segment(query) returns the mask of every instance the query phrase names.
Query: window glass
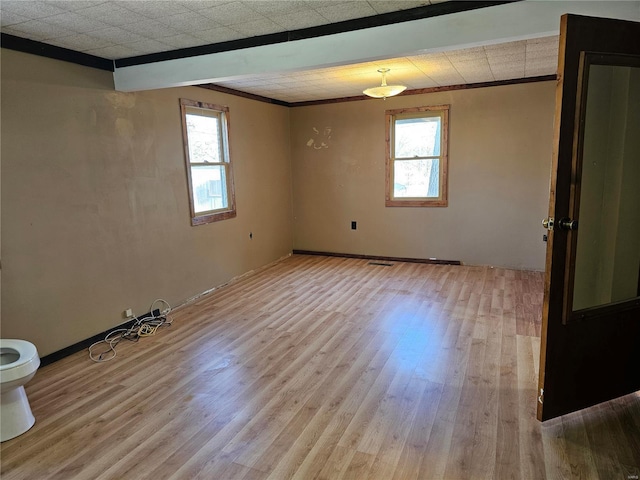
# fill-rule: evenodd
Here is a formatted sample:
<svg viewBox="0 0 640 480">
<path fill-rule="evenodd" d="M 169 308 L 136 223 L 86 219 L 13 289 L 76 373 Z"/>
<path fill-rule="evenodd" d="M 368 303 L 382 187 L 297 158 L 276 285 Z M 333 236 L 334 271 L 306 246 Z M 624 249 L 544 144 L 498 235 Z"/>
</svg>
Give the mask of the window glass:
<svg viewBox="0 0 640 480">
<path fill-rule="evenodd" d="M 210 117 L 187 113 L 186 118 L 188 138 L 190 163 L 196 163 L 219 162 L 223 161 L 220 146 L 220 137 L 219 118 L 215 117 Z"/>
<path fill-rule="evenodd" d="M 194 205 L 195 212 L 198 213 L 227 208 L 228 202 L 226 192 L 226 173 L 222 166 L 202 166 L 192 167 L 192 182 Z"/>
<path fill-rule="evenodd" d="M 394 170 L 394 197 L 403 197 L 407 198 L 418 197 L 438 197 L 439 185 L 439 161 L 436 159 L 427 159 L 423 160 L 405 160 L 396 162 Z"/>
<path fill-rule="evenodd" d="M 395 158 L 402 158 L 421 157 L 430 156 L 436 156 L 440 155 L 440 147 L 439 143 L 441 118 L 436 117 L 434 118 L 420 118 L 398 119 L 395 122 Z"/>
</svg>

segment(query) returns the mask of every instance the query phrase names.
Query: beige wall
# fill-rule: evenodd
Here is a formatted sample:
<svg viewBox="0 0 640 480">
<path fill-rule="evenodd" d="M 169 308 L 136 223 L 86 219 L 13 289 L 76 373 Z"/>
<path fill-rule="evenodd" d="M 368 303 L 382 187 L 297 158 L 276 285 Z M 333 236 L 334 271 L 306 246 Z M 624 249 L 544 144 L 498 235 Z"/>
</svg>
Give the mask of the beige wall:
<svg viewBox="0 0 640 480">
<path fill-rule="evenodd" d="M 417 95 L 405 95 L 384 100 L 372 100 L 293 108 L 291 112 L 291 144 L 294 202 L 294 249 L 388 256 L 461 260 L 467 264 L 486 264 L 528 269 L 544 270 L 546 244 L 542 242 L 543 229 L 539 223 L 548 211 L 548 204 L 555 82 L 545 82 Z M 449 206 L 444 208 L 388 208 L 384 207 L 385 169 L 385 109 L 450 104 Z M 350 230 L 351 220 L 359 222 L 357 231 Z M 330 139 L 324 132 L 331 129 Z"/>
<path fill-rule="evenodd" d="M 292 245 L 290 160 L 289 155 L 289 109 L 192 87 L 136 93 L 113 92 L 112 73 L 2 49 L 2 246 L 2 337 L 26 339 L 35 343 L 41 355 L 51 353 L 123 322 L 122 313 L 127 307 L 144 314 L 153 300 L 161 296 L 174 305 L 237 276 L 289 254 Z M 237 218 L 198 227 L 190 226 L 178 98 L 182 97 L 230 106 L 231 148 L 236 180 Z"/>
</svg>

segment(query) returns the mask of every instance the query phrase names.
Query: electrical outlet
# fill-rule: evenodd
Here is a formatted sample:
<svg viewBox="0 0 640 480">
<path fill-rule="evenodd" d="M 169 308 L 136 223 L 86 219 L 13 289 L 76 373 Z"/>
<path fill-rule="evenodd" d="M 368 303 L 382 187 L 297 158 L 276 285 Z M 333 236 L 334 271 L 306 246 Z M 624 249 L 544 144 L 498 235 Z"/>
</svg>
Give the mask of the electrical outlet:
<svg viewBox="0 0 640 480">
<path fill-rule="evenodd" d="M 129 308 L 124 311 L 124 314 L 125 318 L 131 318 L 133 315 L 132 309 Z"/>
</svg>

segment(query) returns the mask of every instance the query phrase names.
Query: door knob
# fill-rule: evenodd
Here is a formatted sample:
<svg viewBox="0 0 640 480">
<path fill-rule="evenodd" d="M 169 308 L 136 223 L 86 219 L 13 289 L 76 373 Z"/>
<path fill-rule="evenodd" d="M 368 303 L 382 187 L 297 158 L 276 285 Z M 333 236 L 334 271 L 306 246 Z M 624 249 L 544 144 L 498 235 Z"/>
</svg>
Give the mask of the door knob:
<svg viewBox="0 0 640 480">
<path fill-rule="evenodd" d="M 553 217 L 549 217 L 544 219 L 543 218 L 542 223 L 543 227 L 548 230 L 553 230 L 554 226 L 554 219 Z"/>
<path fill-rule="evenodd" d="M 569 218 L 562 218 L 559 222 L 559 227 L 563 230 L 577 230 L 578 226 L 578 222 L 577 220 L 573 220 Z"/>
</svg>

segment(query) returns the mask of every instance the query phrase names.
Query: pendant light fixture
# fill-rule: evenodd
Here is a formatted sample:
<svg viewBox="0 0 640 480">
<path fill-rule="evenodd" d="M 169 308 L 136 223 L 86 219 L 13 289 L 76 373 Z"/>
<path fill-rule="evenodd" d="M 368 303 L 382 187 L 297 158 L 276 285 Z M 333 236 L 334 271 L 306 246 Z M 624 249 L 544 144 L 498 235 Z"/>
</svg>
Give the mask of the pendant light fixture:
<svg viewBox="0 0 640 480">
<path fill-rule="evenodd" d="M 386 80 L 386 74 L 391 70 L 386 68 L 376 70 L 382 74 L 382 79 L 381 86 L 369 88 L 362 92 L 366 95 L 375 98 L 381 98 L 385 99 L 388 97 L 394 96 L 404 91 L 408 87 L 401 85 L 387 85 Z"/>
</svg>

